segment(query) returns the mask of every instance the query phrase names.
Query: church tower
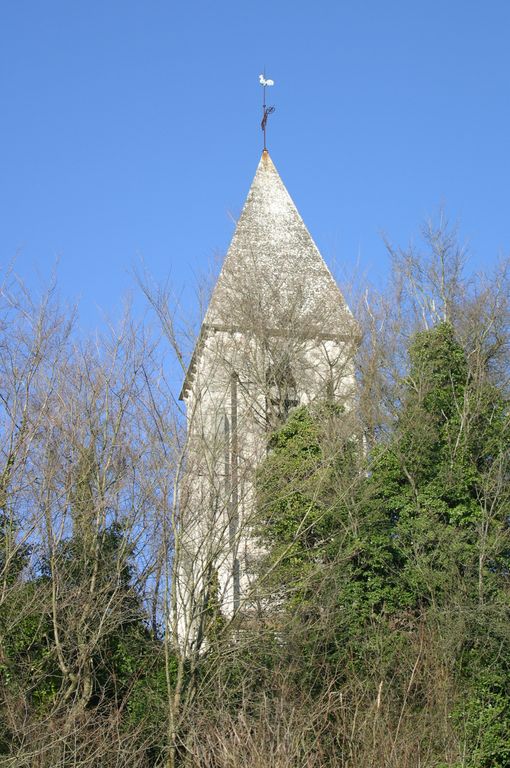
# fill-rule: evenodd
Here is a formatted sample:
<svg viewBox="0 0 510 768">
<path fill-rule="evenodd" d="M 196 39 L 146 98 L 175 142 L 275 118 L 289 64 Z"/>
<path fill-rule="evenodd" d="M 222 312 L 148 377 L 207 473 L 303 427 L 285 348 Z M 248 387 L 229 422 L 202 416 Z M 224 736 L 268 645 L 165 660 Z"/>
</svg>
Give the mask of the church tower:
<svg viewBox="0 0 510 768">
<path fill-rule="evenodd" d="M 180 634 L 197 633 L 203 615 L 214 601 L 226 617 L 249 611 L 250 589 L 257 553 L 251 532 L 255 507 L 255 470 L 265 454 L 269 432 L 284 421 L 291 408 L 327 399 L 349 406 L 354 390 L 353 358 L 356 330 L 352 315 L 265 148 L 261 158 L 208 307 L 181 393 L 187 410 L 188 452 L 179 501 L 181 534 L 177 570 Z"/>
</svg>

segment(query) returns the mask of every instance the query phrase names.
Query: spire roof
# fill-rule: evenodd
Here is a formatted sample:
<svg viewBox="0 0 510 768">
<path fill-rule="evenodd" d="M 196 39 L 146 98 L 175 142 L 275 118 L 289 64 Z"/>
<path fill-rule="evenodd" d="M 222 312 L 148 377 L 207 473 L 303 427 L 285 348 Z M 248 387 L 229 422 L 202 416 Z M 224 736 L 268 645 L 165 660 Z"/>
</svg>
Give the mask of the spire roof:
<svg viewBox="0 0 510 768">
<path fill-rule="evenodd" d="M 181 395 L 188 389 L 203 341 L 209 330 L 242 331 L 252 330 L 268 332 L 297 334 L 310 338 L 352 338 L 354 321 L 342 295 L 271 160 L 268 151 L 264 150 L 206 312 L 199 339 L 189 368 Z"/>
<path fill-rule="evenodd" d="M 345 334 L 347 318 L 352 318 L 343 297 L 279 175 L 268 152 L 264 150 L 204 319 L 205 324 L 213 326 L 239 326 L 243 328 L 255 321 L 257 325 L 263 320 L 268 329 L 290 329 L 293 323 L 306 320 L 316 332 L 333 336 Z"/>
</svg>

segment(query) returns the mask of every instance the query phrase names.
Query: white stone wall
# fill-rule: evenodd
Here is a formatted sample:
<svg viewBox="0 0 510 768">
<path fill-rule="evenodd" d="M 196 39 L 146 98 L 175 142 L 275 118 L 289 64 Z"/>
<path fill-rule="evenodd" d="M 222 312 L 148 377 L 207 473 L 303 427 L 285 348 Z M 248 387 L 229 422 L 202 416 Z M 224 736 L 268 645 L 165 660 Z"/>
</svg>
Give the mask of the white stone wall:
<svg viewBox="0 0 510 768">
<path fill-rule="evenodd" d="M 188 579 L 189 585 L 183 588 L 196 598 L 204 586 L 204 575 L 213 561 L 219 579 L 220 599 L 224 615 L 231 616 L 234 610 L 234 558 L 239 560 L 241 609 L 250 592 L 250 571 L 258 553 L 250 532 L 255 506 L 254 480 L 256 468 L 265 455 L 269 433 L 266 417 L 266 373 L 270 358 L 276 353 L 268 347 L 267 337 L 262 350 L 260 340 L 251 334 L 211 331 L 205 339 L 197 359 L 193 383 L 186 396 L 189 438 L 189 462 L 187 476 L 187 496 L 183 510 L 183 525 L 187 564 L 180 569 L 180 579 L 183 585 Z M 290 363 L 296 383 L 299 404 L 309 405 L 330 395 L 349 406 L 354 392 L 354 378 L 352 360 L 352 344 L 331 339 L 319 340 L 293 341 L 291 347 L 295 354 Z M 232 376 L 236 373 L 237 403 L 237 509 L 232 509 L 232 402 Z M 238 515 L 237 530 L 232 534 L 232 515 Z M 275 346 L 281 345 L 280 337 L 275 337 Z M 192 600 L 181 608 L 188 611 Z"/>
</svg>

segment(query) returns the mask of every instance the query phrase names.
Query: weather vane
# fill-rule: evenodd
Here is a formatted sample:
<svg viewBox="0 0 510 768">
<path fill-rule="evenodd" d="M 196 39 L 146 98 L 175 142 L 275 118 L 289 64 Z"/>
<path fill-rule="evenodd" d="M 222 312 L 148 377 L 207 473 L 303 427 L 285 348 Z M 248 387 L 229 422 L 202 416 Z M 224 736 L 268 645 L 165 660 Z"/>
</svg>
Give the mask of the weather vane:
<svg viewBox="0 0 510 768">
<path fill-rule="evenodd" d="M 263 88 L 263 115 L 261 123 L 261 128 L 263 132 L 264 140 L 264 151 L 268 150 L 267 149 L 266 144 L 266 128 L 268 117 L 271 114 L 275 111 L 275 106 L 266 106 L 266 88 L 274 85 L 274 81 L 271 79 L 265 79 L 265 70 L 264 73 L 259 75 L 259 81 Z"/>
</svg>

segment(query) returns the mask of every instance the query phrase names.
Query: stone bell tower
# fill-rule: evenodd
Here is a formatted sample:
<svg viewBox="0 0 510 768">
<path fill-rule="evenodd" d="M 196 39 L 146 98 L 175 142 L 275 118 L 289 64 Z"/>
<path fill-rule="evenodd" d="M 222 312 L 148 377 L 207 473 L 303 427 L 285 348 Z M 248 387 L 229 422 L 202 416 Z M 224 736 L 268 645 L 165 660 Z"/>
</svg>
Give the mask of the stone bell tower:
<svg viewBox="0 0 510 768">
<path fill-rule="evenodd" d="M 254 483 L 256 467 L 265 455 L 268 433 L 284 420 L 292 407 L 328 398 L 348 405 L 354 389 L 353 358 L 356 328 L 351 312 L 284 185 L 268 153 L 264 150 L 209 304 L 181 392 L 187 410 L 188 454 L 180 495 L 181 536 L 177 584 L 182 611 L 194 627 L 215 593 L 215 600 L 226 617 L 243 611 L 249 600 L 250 576 L 258 553 L 249 532 L 255 510 Z"/>
</svg>

